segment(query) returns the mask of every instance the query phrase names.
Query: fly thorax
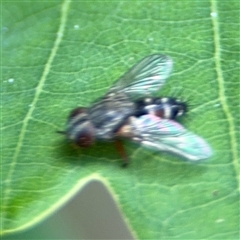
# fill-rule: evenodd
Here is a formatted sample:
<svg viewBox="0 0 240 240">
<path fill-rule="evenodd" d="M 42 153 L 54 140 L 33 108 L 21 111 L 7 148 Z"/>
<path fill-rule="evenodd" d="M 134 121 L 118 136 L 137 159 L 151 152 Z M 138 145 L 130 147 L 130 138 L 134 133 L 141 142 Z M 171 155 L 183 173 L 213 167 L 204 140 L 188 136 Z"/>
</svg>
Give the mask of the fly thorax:
<svg viewBox="0 0 240 240">
<path fill-rule="evenodd" d="M 115 134 L 124 124 L 127 118 L 134 112 L 135 108 L 134 104 L 128 97 L 125 93 L 119 92 L 110 92 L 104 96 L 94 103 L 88 110 L 89 118 L 91 122 L 96 130 L 96 138 L 99 140 L 110 140 L 114 138 Z"/>
</svg>

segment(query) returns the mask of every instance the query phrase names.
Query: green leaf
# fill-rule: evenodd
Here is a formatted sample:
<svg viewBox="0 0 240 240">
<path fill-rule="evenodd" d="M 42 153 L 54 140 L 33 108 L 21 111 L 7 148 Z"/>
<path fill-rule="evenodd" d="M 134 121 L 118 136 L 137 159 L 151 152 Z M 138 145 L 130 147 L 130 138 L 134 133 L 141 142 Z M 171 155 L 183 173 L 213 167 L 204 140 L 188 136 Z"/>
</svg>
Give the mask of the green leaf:
<svg viewBox="0 0 240 240">
<path fill-rule="evenodd" d="M 66 1 L 60 2 L 2 2 L 2 74 L 1 91 L 2 97 L 1 152 L 2 158 L 1 177 L 1 233 L 4 234 L 24 229 L 42 220 L 60 207 L 91 179 L 97 179 L 106 184 L 116 200 L 130 228 L 141 239 L 237 239 L 239 235 L 239 161 L 238 153 L 239 97 L 239 1 L 125 1 L 94 2 L 88 1 L 76 2 Z M 172 95 L 180 89 L 182 98 L 188 99 L 190 107 L 189 116 L 182 120 L 183 125 L 208 141 L 214 151 L 214 155 L 208 160 L 195 164 L 188 162 L 166 153 L 156 153 L 126 142 L 126 147 L 132 162 L 127 169 L 121 169 L 121 158 L 115 150 L 113 143 L 99 143 L 88 149 L 75 149 L 56 133 L 57 130 L 63 130 L 69 111 L 78 106 L 86 106 L 105 93 L 115 80 L 140 59 L 154 53 L 163 53 L 171 56 L 174 61 L 174 72 L 158 95 Z"/>
</svg>

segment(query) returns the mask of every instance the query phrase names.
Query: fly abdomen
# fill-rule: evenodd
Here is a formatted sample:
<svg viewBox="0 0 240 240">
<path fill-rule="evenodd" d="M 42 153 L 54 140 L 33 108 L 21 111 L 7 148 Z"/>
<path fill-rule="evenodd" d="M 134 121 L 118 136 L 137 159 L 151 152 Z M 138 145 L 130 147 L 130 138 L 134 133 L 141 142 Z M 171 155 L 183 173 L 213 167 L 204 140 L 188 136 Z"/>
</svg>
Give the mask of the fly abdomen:
<svg viewBox="0 0 240 240">
<path fill-rule="evenodd" d="M 147 98 L 139 99 L 135 102 L 137 110 L 135 116 L 139 116 L 147 114 L 152 114 L 157 116 L 161 118 L 170 119 L 174 120 L 178 117 L 184 115 L 187 111 L 187 106 L 186 102 L 184 102 L 176 98 L 170 97 L 159 97 L 157 98 Z"/>
</svg>

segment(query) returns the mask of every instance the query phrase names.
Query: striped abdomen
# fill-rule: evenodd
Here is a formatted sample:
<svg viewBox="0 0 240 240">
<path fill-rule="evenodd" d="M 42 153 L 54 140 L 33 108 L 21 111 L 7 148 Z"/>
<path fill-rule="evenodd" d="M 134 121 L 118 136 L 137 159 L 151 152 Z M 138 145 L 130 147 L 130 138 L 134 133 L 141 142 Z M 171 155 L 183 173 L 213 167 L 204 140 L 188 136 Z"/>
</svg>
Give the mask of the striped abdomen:
<svg viewBox="0 0 240 240">
<path fill-rule="evenodd" d="M 158 98 L 146 98 L 140 99 L 135 102 L 138 110 L 136 116 L 140 116 L 142 115 L 149 114 L 149 113 L 165 119 L 170 119 L 174 120 L 178 117 L 182 116 L 183 115 L 187 112 L 187 104 L 184 102 L 176 98 L 170 97 L 160 97 Z"/>
</svg>

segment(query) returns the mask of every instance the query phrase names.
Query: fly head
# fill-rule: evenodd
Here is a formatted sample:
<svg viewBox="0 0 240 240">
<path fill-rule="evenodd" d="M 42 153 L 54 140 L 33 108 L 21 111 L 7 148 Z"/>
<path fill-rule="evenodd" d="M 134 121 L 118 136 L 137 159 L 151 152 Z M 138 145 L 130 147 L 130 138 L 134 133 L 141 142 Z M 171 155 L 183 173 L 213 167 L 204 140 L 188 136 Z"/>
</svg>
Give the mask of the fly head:
<svg viewBox="0 0 240 240">
<path fill-rule="evenodd" d="M 87 108 L 79 107 L 70 112 L 68 119 L 66 134 L 69 140 L 74 142 L 77 146 L 84 147 L 88 147 L 94 144 L 95 140 L 95 129 L 89 118 L 87 110 Z"/>
</svg>

